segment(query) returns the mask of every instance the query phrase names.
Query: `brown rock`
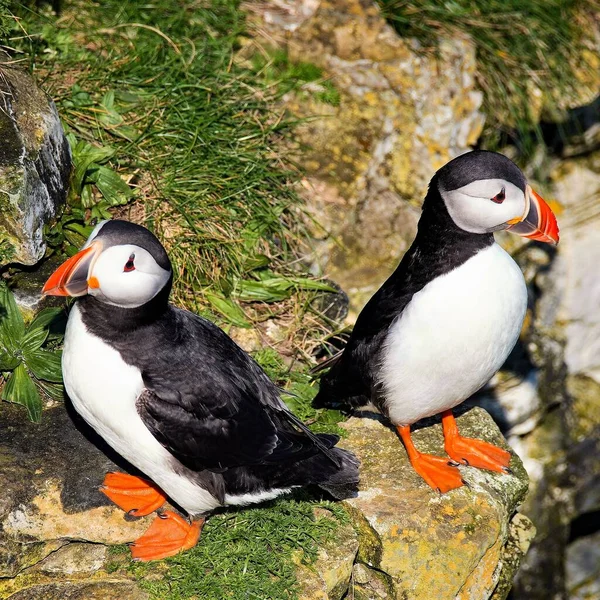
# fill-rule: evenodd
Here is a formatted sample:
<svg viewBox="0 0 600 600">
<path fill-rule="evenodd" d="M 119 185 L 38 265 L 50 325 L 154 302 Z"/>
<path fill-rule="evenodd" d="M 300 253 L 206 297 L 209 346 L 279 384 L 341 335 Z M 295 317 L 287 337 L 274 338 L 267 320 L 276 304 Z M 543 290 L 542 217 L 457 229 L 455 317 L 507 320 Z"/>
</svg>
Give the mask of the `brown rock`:
<svg viewBox="0 0 600 600">
<path fill-rule="evenodd" d="M 405 600 L 427 598 L 433 588 L 440 600 L 453 598 L 485 600 L 491 596 L 499 581 L 502 568 L 501 560 L 510 532 L 509 524 L 516 507 L 527 491 L 527 476 L 517 456 L 511 462 L 512 475 L 501 475 L 461 466 L 461 472 L 469 485 L 441 496 L 432 490 L 412 469 L 403 447 L 394 430 L 378 420 L 369 418 L 351 418 L 344 426 L 350 435 L 341 442 L 343 446 L 355 452 L 361 461 L 361 488 L 358 497 L 346 501 L 359 535 L 359 561 L 388 575 L 396 597 Z M 486 440 L 506 448 L 506 444 L 490 417 L 483 410 L 475 408 L 459 417 L 458 422 L 462 435 Z M 418 449 L 429 453 L 444 454 L 440 424 L 415 430 L 414 437 Z"/>
</svg>

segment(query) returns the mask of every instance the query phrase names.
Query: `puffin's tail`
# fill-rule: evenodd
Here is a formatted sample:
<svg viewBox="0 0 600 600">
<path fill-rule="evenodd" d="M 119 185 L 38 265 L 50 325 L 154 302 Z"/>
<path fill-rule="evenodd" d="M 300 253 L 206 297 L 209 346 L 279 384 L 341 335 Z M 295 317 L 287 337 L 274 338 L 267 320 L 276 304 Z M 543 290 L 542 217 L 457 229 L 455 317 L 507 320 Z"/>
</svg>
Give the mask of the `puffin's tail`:
<svg viewBox="0 0 600 600">
<path fill-rule="evenodd" d="M 334 448 L 330 451 L 339 459 L 340 466 L 338 470 L 329 475 L 323 480 L 317 483 L 317 485 L 338 500 L 356 496 L 358 491 L 359 475 L 359 467 L 360 463 L 356 456 L 349 451 L 339 448 Z"/>
<path fill-rule="evenodd" d="M 331 447 L 326 454 L 319 452 L 303 460 L 296 462 L 283 476 L 286 486 L 309 485 L 316 485 L 330 494 L 336 499 L 342 499 L 355 496 L 358 490 L 359 476 L 359 461 L 351 452 L 337 447 Z"/>
</svg>

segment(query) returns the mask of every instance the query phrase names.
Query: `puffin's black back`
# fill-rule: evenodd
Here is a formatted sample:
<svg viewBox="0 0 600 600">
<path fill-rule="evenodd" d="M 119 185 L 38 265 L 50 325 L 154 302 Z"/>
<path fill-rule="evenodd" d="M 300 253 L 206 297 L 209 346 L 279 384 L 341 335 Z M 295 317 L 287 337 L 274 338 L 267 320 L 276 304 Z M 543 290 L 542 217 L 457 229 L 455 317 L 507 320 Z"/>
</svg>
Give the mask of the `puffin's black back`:
<svg viewBox="0 0 600 600">
<path fill-rule="evenodd" d="M 480 171 L 469 173 L 458 157 L 460 169 L 456 172 L 446 169 L 453 161 L 438 171 L 430 183 L 428 193 L 425 199 L 416 237 L 395 271 L 369 301 L 360 313 L 346 346 L 329 371 L 322 376 L 319 391 L 313 403 L 315 407 L 350 408 L 359 407 L 371 402 L 380 407 L 382 401 L 378 375 L 381 363 L 381 355 L 389 328 L 402 313 L 414 295 L 422 289 L 427 283 L 461 265 L 476 253 L 494 242 L 493 234 L 473 234 L 460 229 L 451 218 L 439 192 L 440 176 L 444 177 L 444 185 L 462 186 L 478 177 Z M 488 157 L 479 157 L 486 162 Z"/>
</svg>

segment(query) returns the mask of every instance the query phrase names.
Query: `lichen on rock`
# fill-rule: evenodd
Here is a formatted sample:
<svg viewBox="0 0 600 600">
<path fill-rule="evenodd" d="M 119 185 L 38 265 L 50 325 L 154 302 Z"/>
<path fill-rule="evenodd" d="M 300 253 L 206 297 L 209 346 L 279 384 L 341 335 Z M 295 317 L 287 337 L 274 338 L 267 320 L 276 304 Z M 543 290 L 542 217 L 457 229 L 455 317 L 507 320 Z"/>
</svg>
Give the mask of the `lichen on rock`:
<svg viewBox="0 0 600 600">
<path fill-rule="evenodd" d="M 405 600 L 429 598 L 433 588 L 437 599 L 487 600 L 496 592 L 496 600 L 503 597 L 535 530 L 526 517 L 514 512 L 527 493 L 528 477 L 518 457 L 514 454 L 511 463 L 512 474 L 503 475 L 466 467 L 460 467 L 467 486 L 443 495 L 432 490 L 412 468 L 396 432 L 378 417 L 354 417 L 342 425 L 348 434 L 340 444 L 353 452 L 361 459 L 361 482 L 358 496 L 344 502 L 358 537 L 358 551 L 353 577 L 357 576 L 358 598 L 401 598 Z M 458 418 L 460 434 L 485 440 L 508 448 L 491 417 L 480 408 L 472 408 Z M 430 419 L 425 427 L 417 428 L 414 434 L 415 443 L 422 452 L 443 455 L 443 442 L 440 424 Z"/>
</svg>

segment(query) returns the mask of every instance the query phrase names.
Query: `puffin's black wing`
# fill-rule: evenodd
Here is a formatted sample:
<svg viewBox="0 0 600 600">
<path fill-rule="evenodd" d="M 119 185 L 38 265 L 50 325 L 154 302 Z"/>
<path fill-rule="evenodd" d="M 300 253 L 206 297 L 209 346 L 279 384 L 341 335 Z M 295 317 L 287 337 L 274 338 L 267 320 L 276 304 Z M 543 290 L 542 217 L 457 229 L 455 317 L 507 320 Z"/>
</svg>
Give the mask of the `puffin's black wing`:
<svg viewBox="0 0 600 600">
<path fill-rule="evenodd" d="M 162 445 L 187 467 L 197 470 L 204 469 L 221 471 L 232 467 L 296 462 L 320 452 L 328 453 L 335 463 L 338 459 L 328 451 L 337 443 L 337 436 L 311 433 L 287 408 L 280 398 L 278 389 L 254 360 L 241 349 L 221 330 L 210 322 L 189 312 L 171 308 L 154 328 L 153 334 L 159 338 L 160 355 L 147 358 L 140 367 L 146 388 L 138 398 L 137 409 L 144 423 Z M 167 338 L 166 331 L 175 334 Z"/>
<path fill-rule="evenodd" d="M 378 375 L 381 362 L 381 353 L 384 348 L 388 330 L 392 324 L 401 314 L 410 301 L 415 292 L 411 285 L 405 290 L 398 289 L 398 270 L 371 299 L 360 314 L 345 348 L 343 352 L 329 359 L 330 370 L 321 377 L 320 390 L 313 402 L 315 407 L 346 408 L 357 408 L 377 399 L 379 393 Z"/>
</svg>

